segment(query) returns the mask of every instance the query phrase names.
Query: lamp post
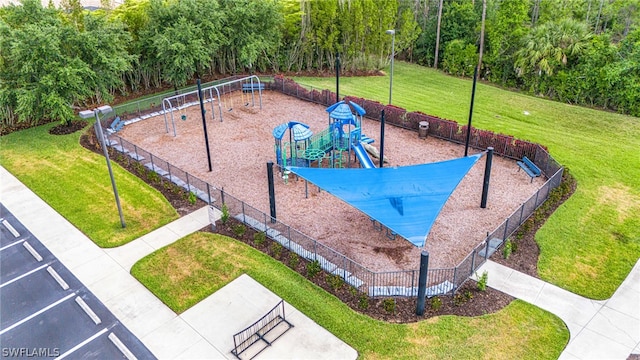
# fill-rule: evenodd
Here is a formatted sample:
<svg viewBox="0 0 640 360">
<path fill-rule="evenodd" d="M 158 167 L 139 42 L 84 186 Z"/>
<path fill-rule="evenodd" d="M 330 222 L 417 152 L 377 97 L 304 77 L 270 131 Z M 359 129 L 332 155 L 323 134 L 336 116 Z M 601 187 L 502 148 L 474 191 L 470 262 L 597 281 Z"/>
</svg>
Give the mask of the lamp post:
<svg viewBox="0 0 640 360">
<path fill-rule="evenodd" d="M 392 102 L 392 96 L 393 74 L 394 66 L 395 44 L 395 30 L 393 29 L 389 29 L 391 30 L 386 30 L 386 34 L 392 35 L 391 56 L 390 82 L 389 97 L 389 106 Z"/>
<path fill-rule="evenodd" d="M 101 114 L 104 115 L 109 113 L 113 111 L 111 107 L 107 105 L 91 110 L 85 110 L 80 112 L 79 115 L 82 119 L 87 119 L 95 115 L 96 122 L 94 126 L 95 126 L 96 133 L 102 147 L 107 164 L 115 199 L 119 214 L 122 227 L 125 228 L 126 226 L 123 215 L 116 185 L 113 174 L 102 128 L 99 115 Z"/>
</svg>

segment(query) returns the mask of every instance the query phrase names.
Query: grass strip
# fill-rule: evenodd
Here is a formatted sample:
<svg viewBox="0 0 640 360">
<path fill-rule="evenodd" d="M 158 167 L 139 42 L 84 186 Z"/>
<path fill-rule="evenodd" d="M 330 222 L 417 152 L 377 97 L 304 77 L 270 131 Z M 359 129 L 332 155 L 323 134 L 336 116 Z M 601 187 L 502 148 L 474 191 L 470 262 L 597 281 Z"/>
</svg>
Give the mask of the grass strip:
<svg viewBox="0 0 640 360">
<path fill-rule="evenodd" d="M 309 317 L 357 350 L 362 359 L 407 359 L 480 358 L 503 359 L 556 359 L 568 341 L 569 333 L 563 322 L 552 314 L 524 302 L 516 300 L 498 313 L 472 318 L 449 316 L 434 318 L 411 324 L 392 324 L 379 321 L 355 312 L 341 301 L 274 259 L 236 240 L 216 234 L 206 233 L 194 233 L 143 258 L 132 267 L 132 274 L 174 311 L 181 313 L 242 274 L 246 273 Z"/>
<path fill-rule="evenodd" d="M 101 247 L 114 247 L 124 244 L 176 219 L 178 215 L 161 193 L 149 186 L 114 162 L 112 166 L 124 216 L 126 228 L 122 228 L 107 167 L 104 158 L 82 147 L 79 142 L 82 131 L 67 135 L 49 135 L 49 129 L 58 124 L 49 124 L 16 132 L 0 137 L 0 146 L 2 153 L 0 164 Z"/>
</svg>

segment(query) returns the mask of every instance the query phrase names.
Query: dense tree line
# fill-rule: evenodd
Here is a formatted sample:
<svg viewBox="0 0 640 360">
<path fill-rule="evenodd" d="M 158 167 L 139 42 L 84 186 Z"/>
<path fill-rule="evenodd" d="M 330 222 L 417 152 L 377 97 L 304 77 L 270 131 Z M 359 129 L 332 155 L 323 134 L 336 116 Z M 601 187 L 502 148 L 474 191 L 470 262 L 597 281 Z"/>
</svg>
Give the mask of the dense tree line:
<svg viewBox="0 0 640 360">
<path fill-rule="evenodd" d="M 395 55 L 426 66 L 436 66 L 453 75 L 471 76 L 477 64 L 480 43 L 484 52 L 479 75 L 485 80 L 566 102 L 602 107 L 640 116 L 640 0 L 215 0 L 126 0 L 117 8 L 85 11 L 78 0 L 65 0 L 61 8 L 43 7 L 39 0 L 22 0 L 21 4 L 0 8 L 0 122 L 3 126 L 21 122 L 37 123 L 44 120 L 70 121 L 78 108 L 112 100 L 114 93 L 171 85 L 179 88 L 201 75 L 267 72 L 332 71 L 339 53 L 341 69 L 349 71 L 380 69 L 388 64 L 391 52 L 391 37 L 384 31 L 395 28 Z M 487 18 L 483 22 L 483 6 Z"/>
<path fill-rule="evenodd" d="M 461 76 L 471 76 L 478 61 L 482 5 L 487 3 L 484 53 L 479 76 L 491 82 L 569 103 L 606 108 L 640 117 L 640 0 L 447 0 L 417 0 L 412 2 L 414 9 L 420 9 L 422 34 L 415 45 L 413 60 L 428 67 L 437 64 L 446 72 Z M 440 32 L 439 45 L 443 51 L 436 51 Z"/>
</svg>

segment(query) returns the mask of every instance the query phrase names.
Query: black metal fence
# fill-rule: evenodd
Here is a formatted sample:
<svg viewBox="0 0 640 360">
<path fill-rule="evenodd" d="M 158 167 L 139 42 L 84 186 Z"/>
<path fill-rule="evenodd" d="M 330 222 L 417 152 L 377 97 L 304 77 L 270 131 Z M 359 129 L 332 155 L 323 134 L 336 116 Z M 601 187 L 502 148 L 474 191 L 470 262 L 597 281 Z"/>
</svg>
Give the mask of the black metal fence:
<svg viewBox="0 0 640 360">
<path fill-rule="evenodd" d="M 325 245 L 284 223 L 249 205 L 232 195 L 172 165 L 168 162 L 114 134 L 108 136 L 110 146 L 117 150 L 127 157 L 127 161 L 135 161 L 159 176 L 160 181 L 168 181 L 189 191 L 193 192 L 196 196 L 221 211 L 225 204 L 230 215 L 266 235 L 289 250 L 310 261 L 317 261 L 323 270 L 331 274 L 339 275 L 348 284 L 371 297 L 386 296 L 417 296 L 419 270 L 383 272 L 375 272 L 370 270 L 343 254 Z M 519 148 L 526 149 L 526 155 L 534 161 L 548 178 L 544 185 L 493 231 L 454 268 L 428 269 L 427 295 L 452 294 L 482 265 L 491 254 L 499 249 L 508 237 L 518 229 L 548 197 L 551 190 L 561 184 L 563 169 L 539 144 L 520 142 Z M 310 90 L 306 96 L 321 100 L 331 101 L 331 92 Z M 268 82 L 267 88 L 281 90 L 275 82 Z M 293 91 L 294 87 L 283 87 L 284 90 Z M 115 107 L 115 113 L 120 115 L 120 107 Z M 509 146 L 504 145 L 503 151 L 509 151 Z M 512 145 L 516 146 L 516 142 L 510 141 Z M 460 136 L 457 131 L 454 137 Z"/>
</svg>

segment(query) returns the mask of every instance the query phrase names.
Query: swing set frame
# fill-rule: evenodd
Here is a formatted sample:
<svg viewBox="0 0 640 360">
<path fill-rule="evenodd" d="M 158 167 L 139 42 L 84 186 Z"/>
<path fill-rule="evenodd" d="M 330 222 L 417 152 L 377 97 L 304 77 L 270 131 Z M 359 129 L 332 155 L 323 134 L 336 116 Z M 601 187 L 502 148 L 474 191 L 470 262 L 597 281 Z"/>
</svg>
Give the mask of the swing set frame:
<svg viewBox="0 0 640 360">
<path fill-rule="evenodd" d="M 255 106 L 255 91 L 259 92 L 259 106 L 262 110 L 262 86 L 259 78 L 255 75 L 231 80 L 204 88 L 202 89 L 203 103 L 211 103 L 211 109 L 212 119 L 215 120 L 215 102 L 217 102 L 219 117 L 221 123 L 223 120 L 223 96 L 232 96 L 233 91 L 242 91 L 244 106 Z M 169 117 L 171 121 L 173 136 L 177 136 L 174 114 L 174 111 L 180 111 L 182 121 L 186 120 L 186 108 L 192 106 L 199 106 L 199 99 L 198 90 L 191 91 L 163 98 L 162 103 L 166 132 L 170 133 L 169 124 Z M 251 103 L 248 102 L 244 103 L 244 93 L 243 84 L 250 84 L 251 98 Z M 229 111 L 233 111 L 233 101 L 231 108 L 224 107 Z M 191 97 L 197 100 L 190 102 L 186 101 Z"/>
</svg>

